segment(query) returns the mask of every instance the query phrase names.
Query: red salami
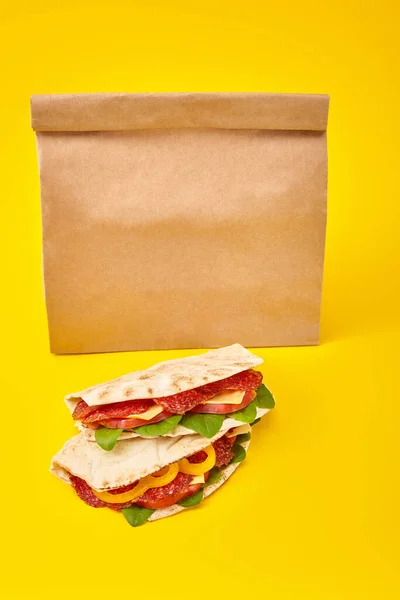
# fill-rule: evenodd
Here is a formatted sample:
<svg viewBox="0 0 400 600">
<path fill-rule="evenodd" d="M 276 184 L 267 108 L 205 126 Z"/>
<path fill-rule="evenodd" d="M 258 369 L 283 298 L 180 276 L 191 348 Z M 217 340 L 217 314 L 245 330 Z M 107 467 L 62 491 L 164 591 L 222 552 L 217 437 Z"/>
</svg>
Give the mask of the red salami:
<svg viewBox="0 0 400 600">
<path fill-rule="evenodd" d="M 89 406 L 84 400 L 80 400 L 76 406 L 72 415 L 74 420 L 80 420 L 84 418 L 99 407 L 95 406 Z"/>
<path fill-rule="evenodd" d="M 261 385 L 263 377 L 261 372 L 253 370 L 247 370 L 222 380 L 207 384 L 198 389 L 207 395 L 209 394 L 213 395 L 228 390 L 239 390 L 248 391 L 257 389 Z"/>
<path fill-rule="evenodd" d="M 134 488 L 137 484 L 138 482 L 136 481 L 130 484 L 119 488 L 113 489 L 108 490 L 109 493 L 113 495 L 116 495 L 124 493 L 129 491 Z"/>
<path fill-rule="evenodd" d="M 117 511 L 121 510 L 123 508 L 130 506 L 133 502 L 129 502 L 122 504 L 117 504 L 107 503 L 103 501 L 96 497 L 91 488 L 84 480 L 80 478 L 70 474 L 70 481 L 73 488 L 79 497 L 87 504 L 92 507 L 98 508 L 107 507 Z M 123 493 L 119 490 L 128 491 L 123 488 L 119 488 L 117 493 Z M 115 490 L 112 491 L 115 493 Z"/>
<path fill-rule="evenodd" d="M 216 466 L 220 467 L 229 464 L 234 455 L 231 449 L 236 439 L 236 437 L 227 438 L 225 435 L 214 442 L 213 445 L 216 455 Z"/>
<path fill-rule="evenodd" d="M 149 489 L 136 500 L 135 503 L 143 502 L 147 500 L 152 500 L 163 499 L 167 496 L 173 496 L 179 492 L 185 489 L 190 483 L 193 477 L 194 476 L 189 475 L 179 472 L 173 481 L 166 485 L 161 487 Z"/>
<path fill-rule="evenodd" d="M 204 385 L 194 389 L 164 397 L 149 399 L 130 400 L 122 402 L 100 406 L 89 407 L 82 399 L 77 405 L 73 414 L 73 418 L 82 420 L 85 425 L 90 426 L 90 424 L 111 419 L 122 419 L 132 414 L 139 414 L 146 411 L 155 403 L 160 405 L 167 411 L 172 414 L 184 414 L 219 393 L 228 390 L 239 390 L 248 391 L 257 389 L 262 384 L 262 373 L 252 370 L 247 370 L 219 381 Z"/>
<path fill-rule="evenodd" d="M 143 400 L 134 400 L 101 406 L 90 406 L 82 399 L 76 406 L 72 416 L 74 420 L 85 420 L 85 424 L 97 421 L 103 418 L 121 418 L 130 414 L 139 414 L 147 410 L 155 403 L 150 399 Z"/>
<path fill-rule="evenodd" d="M 120 419 L 128 416 L 132 414 L 140 414 L 145 412 L 154 406 L 154 401 L 150 399 L 144 400 L 134 400 L 107 405 L 100 407 L 98 407 L 83 420 L 83 424 L 86 424 L 98 422 L 110 419 Z"/>
<path fill-rule="evenodd" d="M 70 474 L 70 481 L 73 488 L 79 497 L 88 505 L 97 508 L 107 507 L 112 509 L 118 511 L 133 504 L 153 509 L 168 507 L 199 491 L 203 485 L 199 484 L 191 484 L 193 476 L 179 472 L 175 479 L 167 485 L 150 489 L 133 501 L 119 504 L 106 503 L 95 496 L 90 486 L 82 479 Z M 213 443 L 216 455 L 216 466 L 220 467 L 228 464 L 233 457 L 233 453 L 231 449 L 235 441 L 236 437 L 228 438 L 224 436 Z M 200 463 L 206 460 L 207 456 L 206 452 L 202 450 L 188 457 L 188 461 L 193 464 Z M 136 481 L 126 486 L 114 489 L 108 490 L 110 494 L 118 495 L 129 491 L 135 487 Z M 205 473 L 205 479 L 207 480 L 209 473 Z"/>
<path fill-rule="evenodd" d="M 260 372 L 252 370 L 247 370 L 219 381 L 204 385 L 192 390 L 161 398 L 156 398 L 153 400 L 167 410 L 176 414 L 184 414 L 218 393 L 228 390 L 239 390 L 248 391 L 257 389 L 261 385 L 263 376 Z"/>
<path fill-rule="evenodd" d="M 206 452 L 202 450 L 193 455 L 189 457 L 188 458 L 188 462 L 194 464 L 196 464 L 204 462 L 207 458 L 207 454 Z"/>
<path fill-rule="evenodd" d="M 170 396 L 159 398 L 155 398 L 154 401 L 165 409 L 175 414 L 184 414 L 198 404 L 203 402 L 208 398 L 212 397 L 213 394 L 204 394 L 201 392 L 201 388 L 200 388 L 178 393 Z"/>
<path fill-rule="evenodd" d="M 157 488 L 149 489 L 141 496 L 133 501 L 119 504 L 107 503 L 96 497 L 91 488 L 85 481 L 76 476 L 70 475 L 71 485 L 79 497 L 88 505 L 97 508 L 107 507 L 117 511 L 132 505 L 133 504 L 153 508 L 161 508 L 173 505 L 184 498 L 195 493 L 201 489 L 201 484 L 190 485 L 190 483 L 194 476 L 178 473 L 177 477 L 168 485 Z M 112 490 L 108 490 L 109 493 L 117 495 L 128 491 L 136 485 L 136 483 Z"/>
<path fill-rule="evenodd" d="M 141 506 L 147 508 L 155 509 L 168 507 L 173 505 L 187 497 L 196 493 L 201 490 L 202 484 L 197 484 L 191 485 L 190 483 L 193 477 L 179 472 L 176 478 L 168 485 L 147 490 L 142 496 L 135 500 L 135 505 Z"/>
<path fill-rule="evenodd" d="M 225 436 L 220 438 L 212 444 L 214 448 L 216 455 L 216 466 L 222 466 L 228 464 L 233 456 L 231 449 L 236 439 L 236 436 L 229 438 Z M 197 464 L 201 463 L 205 461 L 207 457 L 207 453 L 203 450 L 194 454 L 188 458 L 188 462 L 193 464 Z"/>
</svg>

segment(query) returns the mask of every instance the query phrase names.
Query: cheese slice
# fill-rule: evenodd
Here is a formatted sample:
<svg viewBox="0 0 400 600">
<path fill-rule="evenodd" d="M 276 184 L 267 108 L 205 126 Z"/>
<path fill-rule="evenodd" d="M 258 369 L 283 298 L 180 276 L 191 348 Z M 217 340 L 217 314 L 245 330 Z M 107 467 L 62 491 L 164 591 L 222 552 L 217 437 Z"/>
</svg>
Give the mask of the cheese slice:
<svg viewBox="0 0 400 600">
<path fill-rule="evenodd" d="M 193 476 L 193 478 L 191 482 L 190 481 L 190 485 L 194 484 L 203 483 L 205 482 L 205 479 L 204 474 L 200 474 L 202 475 Z"/>
<path fill-rule="evenodd" d="M 123 417 L 123 419 L 138 419 L 145 420 L 147 421 L 152 419 L 158 415 L 164 410 L 162 406 L 158 405 L 154 405 L 145 412 L 144 412 L 140 414 L 132 414 L 126 417 Z"/>
<path fill-rule="evenodd" d="M 244 396 L 246 392 L 244 391 L 239 391 L 229 391 L 220 393 L 213 397 L 205 401 L 203 404 L 228 404 L 239 405 L 242 403 Z"/>
<path fill-rule="evenodd" d="M 242 434 L 250 433 L 251 432 L 251 428 L 250 424 L 246 424 L 239 426 L 235 428 L 230 432 L 227 433 L 225 437 L 229 438 Z"/>
</svg>

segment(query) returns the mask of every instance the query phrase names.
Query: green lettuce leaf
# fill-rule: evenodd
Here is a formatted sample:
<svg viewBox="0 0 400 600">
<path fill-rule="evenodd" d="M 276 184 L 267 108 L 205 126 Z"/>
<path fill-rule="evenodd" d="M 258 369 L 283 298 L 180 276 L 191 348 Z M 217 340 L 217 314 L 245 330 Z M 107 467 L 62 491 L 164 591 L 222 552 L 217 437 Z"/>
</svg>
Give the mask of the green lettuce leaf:
<svg viewBox="0 0 400 600">
<path fill-rule="evenodd" d="M 256 419 L 257 415 L 257 408 L 254 400 L 243 409 L 229 414 L 229 417 L 246 423 L 252 423 Z"/>
<path fill-rule="evenodd" d="M 221 479 L 222 475 L 222 471 L 219 467 L 215 466 L 211 469 L 211 470 L 208 478 L 203 487 L 207 487 L 213 484 L 218 482 Z"/>
<path fill-rule="evenodd" d="M 200 491 L 178 502 L 179 505 L 185 507 L 191 507 L 195 506 L 199 504 L 203 498 L 204 492 L 203 494 L 203 490 L 200 490 Z"/>
<path fill-rule="evenodd" d="M 261 421 L 261 417 L 260 417 L 256 419 L 251 423 L 249 424 L 252 426 L 256 425 L 257 423 Z"/>
<path fill-rule="evenodd" d="M 194 431 L 207 438 L 211 438 L 220 430 L 225 417 L 225 415 L 213 414 L 188 414 L 184 415 L 180 423 L 183 426 Z"/>
<path fill-rule="evenodd" d="M 236 438 L 236 443 L 241 444 L 250 440 L 251 438 L 251 434 L 249 433 L 245 433 L 243 434 L 239 434 Z"/>
<path fill-rule="evenodd" d="M 144 508 L 134 505 L 127 508 L 123 508 L 121 511 L 124 516 L 128 522 L 132 527 L 136 527 L 144 524 L 155 511 L 156 510 Z"/>
<path fill-rule="evenodd" d="M 257 394 L 255 400 L 256 406 L 260 408 L 265 408 L 272 409 L 275 405 L 275 401 L 272 394 L 268 388 L 263 384 L 257 389 Z"/>
<path fill-rule="evenodd" d="M 180 415 L 175 415 L 153 424 L 140 426 L 133 429 L 132 431 L 143 436 L 161 436 L 166 434 L 176 427 L 183 417 Z"/>
<path fill-rule="evenodd" d="M 112 429 L 105 427 L 100 427 L 95 430 L 95 438 L 97 443 L 103 450 L 107 451 L 111 451 L 115 446 L 117 442 L 119 435 L 122 433 L 123 429 Z"/>
<path fill-rule="evenodd" d="M 246 458 L 246 450 L 239 444 L 235 443 L 232 448 L 232 452 L 234 453 L 234 456 L 230 462 L 230 464 L 234 463 L 238 463 L 242 461 Z"/>
</svg>

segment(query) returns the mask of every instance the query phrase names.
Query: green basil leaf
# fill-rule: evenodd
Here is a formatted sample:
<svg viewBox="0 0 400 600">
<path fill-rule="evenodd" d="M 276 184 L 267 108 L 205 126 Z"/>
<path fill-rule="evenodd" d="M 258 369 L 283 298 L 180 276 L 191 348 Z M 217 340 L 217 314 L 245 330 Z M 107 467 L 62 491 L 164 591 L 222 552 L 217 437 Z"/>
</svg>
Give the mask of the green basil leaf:
<svg viewBox="0 0 400 600">
<path fill-rule="evenodd" d="M 179 415 L 175 415 L 153 424 L 140 426 L 133 429 L 134 432 L 143 436 L 160 436 L 164 435 L 174 429 L 181 420 L 183 416 Z"/>
<path fill-rule="evenodd" d="M 123 508 L 121 511 L 124 516 L 128 522 L 132 527 L 136 527 L 144 524 L 155 511 L 156 510 L 144 508 L 137 506 L 133 505 L 127 508 Z"/>
<path fill-rule="evenodd" d="M 238 463 L 242 461 L 246 458 L 246 450 L 239 444 L 235 443 L 232 448 L 232 452 L 234 453 L 234 456 L 230 462 L 230 464 L 234 463 Z"/>
<path fill-rule="evenodd" d="M 229 414 L 230 417 L 243 422 L 248 423 L 252 423 L 256 419 L 257 415 L 257 408 L 254 400 L 243 409 Z"/>
<path fill-rule="evenodd" d="M 220 430 L 225 417 L 225 415 L 213 414 L 187 414 L 182 417 L 181 425 L 198 433 L 207 438 L 211 438 Z"/>
<path fill-rule="evenodd" d="M 213 484 L 218 482 L 221 479 L 222 475 L 222 470 L 218 467 L 214 466 L 211 470 L 208 478 L 203 487 L 207 487 Z"/>
<path fill-rule="evenodd" d="M 200 490 L 200 491 L 178 502 L 179 505 L 185 507 L 191 507 L 195 506 L 199 504 L 203 498 L 204 492 L 203 494 L 203 490 Z"/>
<path fill-rule="evenodd" d="M 268 408 L 270 409 L 275 407 L 275 401 L 272 394 L 268 388 L 263 384 L 257 389 L 257 394 L 255 400 L 256 405 L 260 408 Z"/>
<path fill-rule="evenodd" d="M 256 425 L 257 423 L 261 421 L 261 417 L 260 417 L 256 419 L 251 423 L 249 424 L 252 426 Z"/>
<path fill-rule="evenodd" d="M 251 434 L 249 433 L 245 433 L 237 436 L 236 439 L 235 443 L 241 444 L 250 440 L 251 438 Z"/>
<path fill-rule="evenodd" d="M 123 429 L 112 429 L 105 427 L 100 427 L 95 430 L 95 438 L 97 443 L 103 450 L 107 451 L 111 451 L 115 446 L 117 442 L 119 435 L 122 433 Z"/>
</svg>

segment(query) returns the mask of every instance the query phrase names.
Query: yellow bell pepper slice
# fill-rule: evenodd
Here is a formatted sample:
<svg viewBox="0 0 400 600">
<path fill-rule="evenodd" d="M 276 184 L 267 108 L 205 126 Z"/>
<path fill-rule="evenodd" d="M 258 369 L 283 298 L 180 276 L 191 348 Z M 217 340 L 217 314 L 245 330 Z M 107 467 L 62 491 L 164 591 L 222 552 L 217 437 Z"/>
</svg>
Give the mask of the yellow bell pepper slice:
<svg viewBox="0 0 400 600">
<path fill-rule="evenodd" d="M 142 495 L 149 489 L 161 487 L 169 484 L 175 479 L 179 471 L 186 474 L 193 475 L 201 475 L 212 469 L 216 461 L 215 451 L 212 445 L 204 449 L 208 457 L 201 463 L 191 463 L 185 458 L 141 479 L 133 489 L 120 494 L 111 494 L 105 491 L 103 492 L 92 490 L 96 497 L 105 502 L 113 504 L 118 504 L 133 501 Z"/>
<path fill-rule="evenodd" d="M 160 487 L 167 485 L 173 481 L 176 477 L 179 471 L 179 467 L 178 463 L 174 463 L 150 475 L 145 478 L 148 482 L 149 488 L 153 488 Z"/>
<path fill-rule="evenodd" d="M 123 493 L 115 495 L 105 491 L 101 492 L 94 490 L 92 490 L 95 496 L 101 500 L 108 503 L 115 504 L 123 503 L 131 501 L 141 496 L 149 488 L 146 484 L 145 478 L 138 482 L 138 483 L 133 489 Z"/>
<path fill-rule="evenodd" d="M 205 473 L 212 469 L 215 465 L 216 459 L 215 451 L 212 444 L 204 449 L 208 457 L 201 463 L 190 463 L 186 458 L 179 460 L 179 471 L 186 474 L 193 475 L 200 475 Z"/>
<path fill-rule="evenodd" d="M 111 494 L 108 492 L 100 492 L 92 490 L 96 497 L 105 502 L 115 504 L 123 503 L 135 500 L 147 491 L 148 489 L 160 487 L 167 485 L 173 481 L 179 472 L 179 467 L 178 463 L 174 463 L 157 472 L 141 479 L 133 489 L 120 494 Z"/>
</svg>

